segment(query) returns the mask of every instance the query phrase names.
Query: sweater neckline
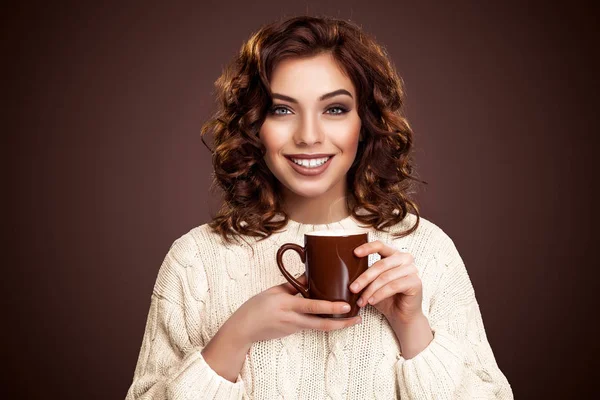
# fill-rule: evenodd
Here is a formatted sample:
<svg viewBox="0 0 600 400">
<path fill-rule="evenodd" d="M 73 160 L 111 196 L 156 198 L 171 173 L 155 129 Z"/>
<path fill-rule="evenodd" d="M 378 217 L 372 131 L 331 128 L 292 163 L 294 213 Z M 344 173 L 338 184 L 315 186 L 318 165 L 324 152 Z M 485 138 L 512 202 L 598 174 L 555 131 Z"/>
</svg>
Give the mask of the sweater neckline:
<svg viewBox="0 0 600 400">
<path fill-rule="evenodd" d="M 298 227 L 302 229 L 304 228 L 308 228 L 316 230 L 326 229 L 335 226 L 340 227 L 344 227 L 348 226 L 348 224 L 354 220 L 352 213 L 346 217 L 340 220 L 322 224 L 315 224 L 305 223 L 299 222 L 288 217 L 288 221 L 287 226 L 290 228 L 294 228 Z"/>
<path fill-rule="evenodd" d="M 286 226 L 284 232 L 295 237 L 302 237 L 305 233 L 313 231 L 330 230 L 365 230 L 367 227 L 362 226 L 361 223 L 350 214 L 350 215 L 340 220 L 325 224 L 318 224 L 302 223 L 289 218 Z"/>
</svg>

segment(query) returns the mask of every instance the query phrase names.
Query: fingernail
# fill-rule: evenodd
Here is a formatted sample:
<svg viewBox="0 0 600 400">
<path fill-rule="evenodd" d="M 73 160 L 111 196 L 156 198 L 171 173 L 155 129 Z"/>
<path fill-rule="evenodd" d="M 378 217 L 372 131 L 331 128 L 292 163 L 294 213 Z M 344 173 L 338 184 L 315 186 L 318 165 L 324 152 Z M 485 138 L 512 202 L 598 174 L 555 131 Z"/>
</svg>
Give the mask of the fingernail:
<svg viewBox="0 0 600 400">
<path fill-rule="evenodd" d="M 347 304 L 342 306 L 342 311 L 346 312 L 350 311 L 351 308 L 350 305 Z"/>
<path fill-rule="evenodd" d="M 358 283 L 354 283 L 350 286 L 351 290 L 355 291 L 357 290 L 359 286 Z"/>
<path fill-rule="evenodd" d="M 357 301 L 357 305 L 360 307 L 362 307 L 363 303 L 363 299 L 361 298 Z"/>
<path fill-rule="evenodd" d="M 373 296 L 372 298 L 371 296 L 368 301 L 371 305 L 372 304 L 374 300 Z"/>
</svg>

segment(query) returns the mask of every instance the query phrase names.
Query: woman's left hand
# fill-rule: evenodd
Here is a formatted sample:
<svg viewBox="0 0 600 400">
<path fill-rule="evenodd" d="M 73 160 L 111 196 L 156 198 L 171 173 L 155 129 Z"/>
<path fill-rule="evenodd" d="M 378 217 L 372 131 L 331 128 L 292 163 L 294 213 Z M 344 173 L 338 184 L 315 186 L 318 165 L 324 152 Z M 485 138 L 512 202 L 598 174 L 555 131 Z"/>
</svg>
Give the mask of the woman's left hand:
<svg viewBox="0 0 600 400">
<path fill-rule="evenodd" d="M 376 252 L 383 258 L 374 264 L 351 284 L 350 290 L 356 294 L 365 288 L 358 302 L 360 308 L 370 303 L 385 316 L 388 321 L 406 325 L 423 317 L 422 306 L 422 283 L 412 255 L 408 253 L 404 253 L 379 241 L 374 241 L 362 245 L 356 248 L 354 253 L 359 257 L 365 257 Z"/>
</svg>

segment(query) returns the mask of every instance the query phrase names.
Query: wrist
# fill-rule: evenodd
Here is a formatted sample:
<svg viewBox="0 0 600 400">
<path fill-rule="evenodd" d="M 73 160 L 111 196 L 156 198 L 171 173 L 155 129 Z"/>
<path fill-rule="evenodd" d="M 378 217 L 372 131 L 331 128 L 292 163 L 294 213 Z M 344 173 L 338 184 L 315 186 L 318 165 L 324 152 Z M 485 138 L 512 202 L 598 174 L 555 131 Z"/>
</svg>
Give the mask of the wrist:
<svg viewBox="0 0 600 400">
<path fill-rule="evenodd" d="M 400 345 L 402 356 L 406 359 L 413 358 L 426 348 L 433 338 L 433 334 L 431 327 L 427 318 L 424 314 L 420 314 L 410 319 L 411 320 L 399 319 L 394 321 L 390 321 L 390 325 L 395 333 Z"/>
<path fill-rule="evenodd" d="M 391 317 L 387 318 L 390 323 L 395 326 L 402 327 L 406 327 L 415 325 L 423 322 L 424 321 L 428 321 L 422 311 L 417 314 L 409 317 L 400 317 L 396 315 L 392 315 Z"/>
<path fill-rule="evenodd" d="M 253 343 L 253 341 L 250 336 L 250 331 L 238 317 L 240 317 L 234 313 L 220 328 L 218 333 L 221 334 L 234 351 L 239 352 L 247 353 Z"/>
<path fill-rule="evenodd" d="M 245 361 L 252 343 L 247 342 L 240 333 L 240 330 L 231 318 L 224 323 L 214 336 L 207 344 L 202 351 L 202 355 L 207 364 L 219 375 L 228 380 L 235 383 Z"/>
</svg>

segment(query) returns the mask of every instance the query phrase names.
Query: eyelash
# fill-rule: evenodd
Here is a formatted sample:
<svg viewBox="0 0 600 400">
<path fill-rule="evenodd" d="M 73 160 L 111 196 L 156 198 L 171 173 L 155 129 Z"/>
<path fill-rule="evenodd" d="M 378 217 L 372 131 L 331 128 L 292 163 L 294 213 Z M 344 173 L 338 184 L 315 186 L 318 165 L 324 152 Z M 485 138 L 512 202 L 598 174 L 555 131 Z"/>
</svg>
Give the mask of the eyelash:
<svg viewBox="0 0 600 400">
<path fill-rule="evenodd" d="M 334 109 L 338 109 L 342 111 L 339 113 L 331 114 L 329 115 L 339 116 L 347 113 L 349 110 L 344 107 L 340 106 L 333 106 L 327 109 L 329 110 Z M 288 107 L 282 106 L 275 106 L 270 109 L 270 113 L 275 116 L 284 116 L 289 114 L 276 114 L 275 111 L 279 109 L 284 109 L 290 111 Z"/>
</svg>

